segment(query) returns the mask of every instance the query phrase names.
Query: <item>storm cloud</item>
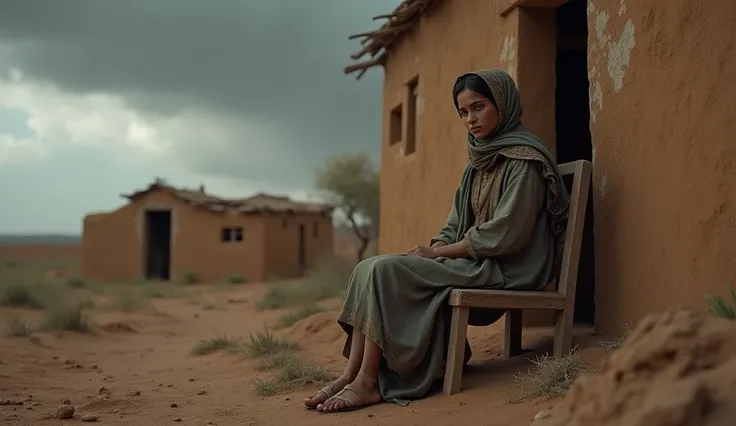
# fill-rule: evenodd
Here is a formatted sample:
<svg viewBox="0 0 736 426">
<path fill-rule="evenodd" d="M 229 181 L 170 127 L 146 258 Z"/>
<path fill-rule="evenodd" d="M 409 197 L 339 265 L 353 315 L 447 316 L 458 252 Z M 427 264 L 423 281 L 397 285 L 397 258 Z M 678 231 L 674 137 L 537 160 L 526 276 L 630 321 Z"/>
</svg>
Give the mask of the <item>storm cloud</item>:
<svg viewBox="0 0 736 426">
<path fill-rule="evenodd" d="M 131 118 L 120 122 L 120 132 L 127 133 L 127 143 L 158 138 L 159 151 L 166 150 L 166 161 L 176 164 L 178 173 L 225 179 L 235 183 L 246 180 L 254 186 L 304 189 L 311 184 L 314 171 L 328 155 L 346 151 L 366 151 L 377 159 L 380 148 L 382 72 L 374 69 L 358 82 L 341 71 L 350 61 L 349 55 L 360 48 L 359 43 L 347 40 L 347 35 L 376 27 L 370 17 L 391 11 L 400 0 L 137 0 L 115 1 L 85 0 L 44 1 L 40 0 L 0 0 L 0 72 L 7 84 L 17 80 L 72 97 L 84 97 L 84 109 L 110 98 Z M 0 133 L 23 133 L 12 120 L 25 114 L 20 107 L 0 103 Z M 135 133 L 132 124 L 145 119 L 150 125 Z M 22 145 L 16 137 L 13 147 Z"/>
</svg>

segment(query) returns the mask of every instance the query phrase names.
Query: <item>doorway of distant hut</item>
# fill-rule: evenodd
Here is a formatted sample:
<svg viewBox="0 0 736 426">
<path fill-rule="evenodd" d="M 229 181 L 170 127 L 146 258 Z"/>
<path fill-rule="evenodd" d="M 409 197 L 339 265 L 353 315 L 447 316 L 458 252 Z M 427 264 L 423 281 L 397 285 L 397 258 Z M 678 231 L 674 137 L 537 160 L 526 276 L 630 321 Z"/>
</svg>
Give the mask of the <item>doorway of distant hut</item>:
<svg viewBox="0 0 736 426">
<path fill-rule="evenodd" d="M 152 280 L 170 280 L 171 266 L 171 210 L 147 210 L 145 213 L 145 234 L 144 267 L 144 278 Z"/>
</svg>

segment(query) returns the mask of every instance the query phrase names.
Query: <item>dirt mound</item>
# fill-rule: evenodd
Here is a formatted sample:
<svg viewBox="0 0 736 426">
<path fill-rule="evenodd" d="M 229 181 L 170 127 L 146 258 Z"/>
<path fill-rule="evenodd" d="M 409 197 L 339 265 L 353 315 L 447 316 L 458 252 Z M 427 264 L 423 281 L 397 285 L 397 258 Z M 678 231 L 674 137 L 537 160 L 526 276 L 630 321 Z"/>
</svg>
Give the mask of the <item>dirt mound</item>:
<svg viewBox="0 0 736 426">
<path fill-rule="evenodd" d="M 325 343 L 332 342 L 345 338 L 345 333 L 336 321 L 337 313 L 328 311 L 319 313 L 306 318 L 299 321 L 290 328 L 284 331 L 285 335 L 291 339 L 306 343 Z"/>
<path fill-rule="evenodd" d="M 615 352 L 596 374 L 580 378 L 566 397 L 550 412 L 538 414 L 533 426 L 611 426 L 615 425 L 636 426 L 720 426 L 733 425 L 736 417 L 736 323 L 689 311 L 679 310 L 643 319 L 623 346 Z"/>
</svg>

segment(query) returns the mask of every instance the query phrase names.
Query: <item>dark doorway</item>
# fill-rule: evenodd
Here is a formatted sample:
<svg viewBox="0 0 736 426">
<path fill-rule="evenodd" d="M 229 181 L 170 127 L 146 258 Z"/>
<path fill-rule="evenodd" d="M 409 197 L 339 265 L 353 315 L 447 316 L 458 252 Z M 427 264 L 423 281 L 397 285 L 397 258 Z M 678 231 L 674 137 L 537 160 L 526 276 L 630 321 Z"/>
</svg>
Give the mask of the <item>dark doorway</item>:
<svg viewBox="0 0 736 426">
<path fill-rule="evenodd" d="M 306 272 L 306 256 L 305 225 L 300 223 L 299 228 L 299 267 L 300 275 L 304 275 Z"/>
<path fill-rule="evenodd" d="M 592 140 L 590 131 L 589 88 L 587 58 L 588 30 L 587 19 L 587 0 L 571 0 L 557 9 L 556 15 L 557 41 L 556 66 L 556 125 L 557 159 L 560 164 L 581 159 L 592 161 Z M 595 279 L 595 262 L 593 226 L 594 222 L 593 201 L 593 188 L 591 184 L 583 235 L 577 285 L 574 322 L 581 325 L 594 323 L 595 303 L 594 297 Z"/>
<path fill-rule="evenodd" d="M 155 211 L 146 211 L 145 218 L 146 241 L 145 260 L 145 275 L 146 279 L 170 280 L 170 259 L 171 237 L 171 210 L 157 210 Z"/>
</svg>

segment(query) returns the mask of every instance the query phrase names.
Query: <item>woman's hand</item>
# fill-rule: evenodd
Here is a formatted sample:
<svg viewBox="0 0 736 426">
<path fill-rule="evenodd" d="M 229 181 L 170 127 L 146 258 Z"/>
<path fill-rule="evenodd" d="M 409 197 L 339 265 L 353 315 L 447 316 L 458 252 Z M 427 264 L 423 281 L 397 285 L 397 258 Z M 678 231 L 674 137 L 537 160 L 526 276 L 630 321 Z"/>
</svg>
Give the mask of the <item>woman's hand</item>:
<svg viewBox="0 0 736 426">
<path fill-rule="evenodd" d="M 423 258 L 434 259 L 438 257 L 435 248 L 431 247 L 421 246 L 423 245 L 418 245 L 409 250 L 408 250 L 406 254 L 414 256 L 425 257 Z"/>
</svg>

